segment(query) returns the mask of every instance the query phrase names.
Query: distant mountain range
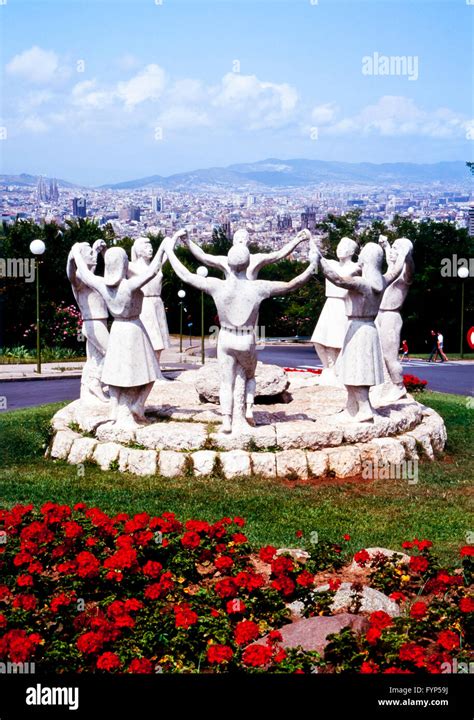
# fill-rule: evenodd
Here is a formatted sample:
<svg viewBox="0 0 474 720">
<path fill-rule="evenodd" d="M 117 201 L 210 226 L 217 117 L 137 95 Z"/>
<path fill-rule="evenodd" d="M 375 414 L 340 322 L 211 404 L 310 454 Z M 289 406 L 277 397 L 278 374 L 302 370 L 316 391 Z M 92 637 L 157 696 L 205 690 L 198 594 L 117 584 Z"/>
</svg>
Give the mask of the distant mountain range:
<svg viewBox="0 0 474 720">
<path fill-rule="evenodd" d="M 23 173 L 18 175 L 10 174 L 0 174 L 0 181 L 2 184 L 31 186 L 37 184 L 40 177 L 39 175 L 34 175 Z M 82 186 L 60 179 L 56 179 L 58 186 L 70 188 L 76 187 L 80 187 Z M 44 179 L 48 184 L 53 178 L 43 176 Z"/>
<path fill-rule="evenodd" d="M 440 162 L 432 164 L 398 163 L 352 163 L 303 159 L 283 160 L 271 158 L 253 163 L 234 164 L 226 167 L 215 167 L 165 176 L 157 175 L 100 186 L 99 188 L 121 190 L 154 187 L 172 190 L 212 189 L 259 191 L 257 190 L 295 188 L 316 185 L 323 183 L 342 184 L 391 185 L 409 183 L 430 183 L 434 182 L 449 183 L 460 182 L 468 185 L 472 180 L 468 169 L 463 161 Z M 36 185 L 39 176 L 24 174 L 19 175 L 0 175 L 0 182 L 9 184 Z M 58 185 L 71 188 L 84 186 L 57 179 Z"/>
<path fill-rule="evenodd" d="M 199 188 L 210 186 L 219 186 L 226 189 L 239 188 L 259 189 L 276 188 L 294 188 L 325 183 L 389 185 L 398 183 L 463 182 L 469 183 L 469 172 L 463 161 L 441 162 L 433 164 L 391 163 L 378 164 L 370 163 L 352 163 L 297 159 L 290 160 L 268 159 L 253 163 L 236 164 L 225 167 L 216 167 L 171 175 L 166 177 L 158 175 L 102 186 L 111 189 L 131 189 L 154 186 L 172 190 Z"/>
</svg>

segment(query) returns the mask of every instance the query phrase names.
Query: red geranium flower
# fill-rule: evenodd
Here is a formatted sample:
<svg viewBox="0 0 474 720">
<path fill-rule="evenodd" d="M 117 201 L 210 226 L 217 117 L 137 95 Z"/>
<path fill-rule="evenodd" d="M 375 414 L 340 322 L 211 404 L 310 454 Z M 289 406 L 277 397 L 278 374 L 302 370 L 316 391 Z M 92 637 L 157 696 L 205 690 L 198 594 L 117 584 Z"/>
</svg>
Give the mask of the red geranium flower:
<svg viewBox="0 0 474 720">
<path fill-rule="evenodd" d="M 88 551 L 82 551 L 76 556 L 77 568 L 77 574 L 83 578 L 91 578 L 95 577 L 99 574 L 100 566 L 100 562 L 93 554 Z"/>
<path fill-rule="evenodd" d="M 272 655 L 272 649 L 264 645 L 253 644 L 247 647 L 244 651 L 242 656 L 242 660 L 245 665 L 255 667 L 259 667 L 267 665 L 271 661 Z"/>
<path fill-rule="evenodd" d="M 121 664 L 120 659 L 116 653 L 110 652 L 106 652 L 99 656 L 97 663 L 97 668 L 100 669 L 109 671 L 114 670 L 120 668 Z"/>
<path fill-rule="evenodd" d="M 425 662 L 425 652 L 424 648 L 417 644 L 413 642 L 408 642 L 403 644 L 400 648 L 399 652 L 399 656 L 400 660 L 405 661 L 412 662 L 415 666 L 420 668 L 424 666 Z"/>
<path fill-rule="evenodd" d="M 469 597 L 465 597 L 461 598 L 459 605 L 461 612 L 466 613 L 474 612 L 474 598 Z"/>
<path fill-rule="evenodd" d="M 187 629 L 198 622 L 198 617 L 197 613 L 192 610 L 188 604 L 180 604 L 182 605 L 177 605 L 173 608 L 175 616 L 175 627 L 180 628 Z"/>
<path fill-rule="evenodd" d="M 131 662 L 128 669 L 128 673 L 139 674 L 151 674 L 153 671 L 153 666 L 150 660 L 143 658 L 134 658 Z"/>
<path fill-rule="evenodd" d="M 234 533 L 232 536 L 232 541 L 236 544 L 242 544 L 247 543 L 248 539 L 244 534 L 240 533 Z"/>
<path fill-rule="evenodd" d="M 373 661 L 364 661 L 361 666 L 359 672 L 362 674 L 372 674 L 377 673 L 380 671 L 380 667 Z"/>
<path fill-rule="evenodd" d="M 183 547 L 192 549 L 198 547 L 201 542 L 200 536 L 196 532 L 192 531 L 187 531 L 181 539 L 181 543 Z"/>
<path fill-rule="evenodd" d="M 265 581 L 263 577 L 255 572 L 249 571 L 242 571 L 235 576 L 234 580 L 236 584 L 240 587 L 245 589 L 250 592 L 259 588 L 263 586 Z"/>
<path fill-rule="evenodd" d="M 411 606 L 410 611 L 410 615 L 412 618 L 419 619 L 423 618 L 427 614 L 428 608 L 427 604 L 421 601 L 417 601 Z"/>
<path fill-rule="evenodd" d="M 364 566 L 370 559 L 370 554 L 364 549 L 361 550 L 355 553 L 354 557 L 354 561 L 358 564 L 362 566 Z"/>
<path fill-rule="evenodd" d="M 228 570 L 232 567 L 234 563 L 233 559 L 229 556 L 221 555 L 214 560 L 214 564 L 217 570 L 222 571 Z"/>
<path fill-rule="evenodd" d="M 305 570 L 299 574 L 296 579 L 297 584 L 303 587 L 311 587 L 314 583 L 314 577 L 311 573 Z"/>
<path fill-rule="evenodd" d="M 437 636 L 437 641 L 440 646 L 449 651 L 459 647 L 460 645 L 460 639 L 458 633 L 454 632 L 450 630 L 444 630 L 439 632 Z"/>
<path fill-rule="evenodd" d="M 244 620 L 237 624 L 234 632 L 235 640 L 238 645 L 243 645 L 248 643 L 253 640 L 257 639 L 260 635 L 260 631 L 258 625 L 252 621 Z"/>
<path fill-rule="evenodd" d="M 102 633 L 94 631 L 90 631 L 83 634 L 84 635 L 79 636 L 76 642 L 76 645 L 79 651 L 83 653 L 90 654 L 98 652 L 102 647 L 105 641 L 105 639 Z"/>
<path fill-rule="evenodd" d="M 148 560 L 142 568 L 142 573 L 148 577 L 155 578 L 159 576 L 163 568 L 163 566 L 158 561 Z"/>
<path fill-rule="evenodd" d="M 429 563 L 427 558 L 418 556 L 411 556 L 410 558 L 409 565 L 411 570 L 416 573 L 423 574 L 427 570 Z"/>
<path fill-rule="evenodd" d="M 272 579 L 271 585 L 273 588 L 282 593 L 283 596 L 288 597 L 294 592 L 295 588 L 295 583 L 288 577 L 284 575 L 280 575 L 273 580 Z"/>
<path fill-rule="evenodd" d="M 245 612 L 246 608 L 245 604 L 242 600 L 238 599 L 229 600 L 226 605 L 226 610 L 228 614 L 241 614 Z"/>
<path fill-rule="evenodd" d="M 207 659 L 210 664 L 221 664 L 225 662 L 229 662 L 233 658 L 233 653 L 232 649 L 228 646 L 220 644 L 213 644 L 208 647 L 207 652 Z"/>
<path fill-rule="evenodd" d="M 460 551 L 460 555 L 463 557 L 474 556 L 474 545 L 466 545 L 462 547 Z"/>
<path fill-rule="evenodd" d="M 281 632 L 277 630 L 272 630 L 268 635 L 267 639 L 267 643 L 270 644 L 278 643 L 282 642 L 283 638 Z"/>
<path fill-rule="evenodd" d="M 271 563 L 276 553 L 277 548 L 273 546 L 269 545 L 268 546 L 262 547 L 259 552 L 259 556 L 262 561 L 266 563 Z"/>
<path fill-rule="evenodd" d="M 369 622 L 372 627 L 377 628 L 381 630 L 392 625 L 393 621 L 391 617 L 384 611 L 374 611 L 369 618 Z"/>
<path fill-rule="evenodd" d="M 214 589 L 217 595 L 222 598 L 230 597 L 235 595 L 237 591 L 237 586 L 233 579 L 229 578 L 224 578 L 216 583 Z"/>
</svg>

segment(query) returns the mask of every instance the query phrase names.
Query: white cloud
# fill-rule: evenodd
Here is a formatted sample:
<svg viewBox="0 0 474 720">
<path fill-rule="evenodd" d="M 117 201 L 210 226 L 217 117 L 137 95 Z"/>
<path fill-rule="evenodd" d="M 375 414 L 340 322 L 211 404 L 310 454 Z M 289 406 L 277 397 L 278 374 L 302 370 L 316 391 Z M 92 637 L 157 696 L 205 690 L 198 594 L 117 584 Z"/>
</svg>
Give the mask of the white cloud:
<svg viewBox="0 0 474 720">
<path fill-rule="evenodd" d="M 242 75 L 238 73 L 228 73 L 223 77 L 219 86 L 214 89 L 212 104 L 236 120 L 243 121 L 245 127 L 250 130 L 282 126 L 292 119 L 298 100 L 298 95 L 295 89 L 286 83 L 278 84 L 259 80 L 255 75 Z"/>
<path fill-rule="evenodd" d="M 35 115 L 31 116 L 28 116 L 24 118 L 21 124 L 24 129 L 35 134 L 45 133 L 49 128 L 48 124 L 41 118 Z"/>
<path fill-rule="evenodd" d="M 335 119 L 339 109 L 335 103 L 327 103 L 314 107 L 311 113 L 311 120 L 318 126 L 322 126 L 328 124 Z"/>
<path fill-rule="evenodd" d="M 143 102 L 149 100 L 155 100 L 159 99 L 163 92 L 166 81 L 164 70 L 159 66 L 155 64 L 151 64 L 143 68 L 145 69 L 129 80 L 118 83 L 117 90 L 117 94 L 124 102 L 126 107 L 131 109 Z"/>
<path fill-rule="evenodd" d="M 367 106 L 354 116 L 344 118 L 332 124 L 328 131 L 332 134 L 361 134 L 366 135 L 374 133 L 384 136 L 400 136 L 415 135 L 436 138 L 443 138 L 452 137 L 466 131 L 466 118 L 446 108 L 440 108 L 430 111 L 418 107 L 413 99 L 402 96 L 383 96 L 375 104 Z"/>
<path fill-rule="evenodd" d="M 114 93 L 106 90 L 101 90 L 97 88 L 97 82 L 95 79 L 78 82 L 72 89 L 71 98 L 73 104 L 84 109 L 103 109 L 109 106 L 113 103 Z"/>
<path fill-rule="evenodd" d="M 11 75 L 18 77 L 34 84 L 46 84 L 53 80 L 57 76 L 59 69 L 59 60 L 58 56 L 54 51 L 44 50 L 37 46 L 33 47 L 19 54 L 15 55 L 12 59 L 6 66 L 6 72 Z"/>
</svg>

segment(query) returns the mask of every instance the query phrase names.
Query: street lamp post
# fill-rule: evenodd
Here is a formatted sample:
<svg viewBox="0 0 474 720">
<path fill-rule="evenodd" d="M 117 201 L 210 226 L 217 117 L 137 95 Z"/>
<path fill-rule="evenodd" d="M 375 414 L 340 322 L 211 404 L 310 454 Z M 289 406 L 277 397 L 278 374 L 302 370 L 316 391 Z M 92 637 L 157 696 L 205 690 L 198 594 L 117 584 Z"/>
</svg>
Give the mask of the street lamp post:
<svg viewBox="0 0 474 720">
<path fill-rule="evenodd" d="M 180 354 L 182 354 L 183 326 L 183 304 L 186 293 L 182 288 L 178 292 L 178 296 L 180 299 L 179 306 L 180 304 Z"/>
<path fill-rule="evenodd" d="M 41 356 L 40 333 L 40 285 L 39 272 L 40 262 L 39 258 L 45 251 L 46 247 L 44 242 L 39 239 L 35 239 L 30 244 L 30 250 L 32 254 L 36 256 L 35 260 L 36 282 L 36 329 L 37 361 L 36 373 L 41 374 Z"/>
<path fill-rule="evenodd" d="M 203 365 L 205 362 L 205 355 L 204 332 L 204 293 L 205 292 L 201 291 L 201 361 Z M 208 274 L 208 270 L 205 266 L 201 266 L 197 268 L 197 274 L 204 278 L 206 278 Z"/>
<path fill-rule="evenodd" d="M 469 276 L 469 271 L 467 267 L 460 267 L 458 270 L 458 276 L 461 280 L 461 307 L 460 330 L 460 358 L 463 359 L 464 328 L 464 289 L 465 284 L 464 280 Z"/>
</svg>

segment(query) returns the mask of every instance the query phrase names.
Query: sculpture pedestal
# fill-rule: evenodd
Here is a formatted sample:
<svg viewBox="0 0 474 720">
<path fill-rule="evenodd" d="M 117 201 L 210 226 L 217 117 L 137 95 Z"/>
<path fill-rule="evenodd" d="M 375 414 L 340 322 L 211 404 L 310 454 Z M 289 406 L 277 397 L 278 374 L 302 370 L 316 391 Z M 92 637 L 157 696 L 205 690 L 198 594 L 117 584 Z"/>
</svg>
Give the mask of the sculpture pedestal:
<svg viewBox="0 0 474 720">
<path fill-rule="evenodd" d="M 230 434 L 219 433 L 220 409 L 216 403 L 201 403 L 195 384 L 197 371 L 178 372 L 173 383 L 155 383 L 146 405 L 147 423 L 135 430 L 121 430 L 108 421 L 106 405 L 100 403 L 84 406 L 79 399 L 57 412 L 53 419 L 54 436 L 48 452 L 51 458 L 60 458 L 72 463 L 91 461 L 106 469 L 110 467 L 142 475 L 180 476 L 184 471 L 198 476 L 219 473 L 227 477 L 253 474 L 271 478 L 307 479 L 327 476 L 339 478 L 362 476 L 367 463 L 397 465 L 425 456 L 431 459 L 445 447 L 446 435 L 444 423 L 440 415 L 411 398 L 387 405 L 377 402 L 375 389 L 373 401 L 377 414 L 373 423 L 344 423 L 342 414 L 346 401 L 346 392 L 343 388 L 319 386 L 318 376 L 311 373 L 289 373 L 288 402 L 256 404 L 254 410 L 255 426 L 245 425 Z"/>
</svg>

